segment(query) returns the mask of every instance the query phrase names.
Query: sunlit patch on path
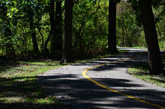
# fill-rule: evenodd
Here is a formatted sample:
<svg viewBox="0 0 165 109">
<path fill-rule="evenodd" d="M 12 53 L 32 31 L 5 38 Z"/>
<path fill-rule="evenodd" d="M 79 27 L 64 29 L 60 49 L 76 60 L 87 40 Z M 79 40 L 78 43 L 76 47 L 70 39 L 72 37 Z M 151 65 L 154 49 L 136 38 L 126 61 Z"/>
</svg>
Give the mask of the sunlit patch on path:
<svg viewBox="0 0 165 109">
<path fill-rule="evenodd" d="M 39 76 L 38 81 L 45 89 L 48 94 L 57 98 L 61 102 L 65 104 L 74 109 L 81 108 L 102 108 L 100 109 L 107 108 L 107 109 L 114 108 L 160 108 L 165 105 L 165 88 L 160 87 L 143 81 L 131 76 L 127 72 L 127 67 L 135 64 L 139 64 L 139 60 L 141 62 L 147 61 L 147 53 L 143 51 L 138 51 L 134 50 L 127 53 L 123 53 L 113 57 L 102 58 L 102 59 L 85 63 L 81 63 L 73 65 L 66 66 L 46 72 Z M 131 59 L 127 57 L 137 57 Z M 91 81 L 87 80 L 90 78 Z M 84 77 L 82 74 L 83 71 Z"/>
<path fill-rule="evenodd" d="M 165 108 L 165 107 L 164 107 L 160 105 L 149 102 L 135 97 L 121 92 L 117 90 L 115 90 L 104 85 L 99 83 L 99 82 L 96 81 L 92 79 L 88 76 L 86 74 L 88 70 L 99 67 L 109 64 L 116 63 L 120 61 L 126 61 L 132 59 L 130 58 L 126 58 L 124 59 L 123 59 L 115 61 L 109 62 L 111 63 L 106 63 L 94 66 L 90 67 L 86 69 L 82 72 L 82 75 L 90 81 L 99 86 L 112 92 L 122 95 L 137 101 L 139 102 L 146 103 L 146 104 L 154 106 L 160 108 Z"/>
</svg>

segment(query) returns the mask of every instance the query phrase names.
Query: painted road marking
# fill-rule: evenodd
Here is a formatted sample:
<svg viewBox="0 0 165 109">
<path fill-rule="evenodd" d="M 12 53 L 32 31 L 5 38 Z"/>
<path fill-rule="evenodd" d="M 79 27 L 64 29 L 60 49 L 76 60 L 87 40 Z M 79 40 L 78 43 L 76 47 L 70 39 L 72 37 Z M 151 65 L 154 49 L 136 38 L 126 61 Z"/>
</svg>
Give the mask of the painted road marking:
<svg viewBox="0 0 165 109">
<path fill-rule="evenodd" d="M 98 65 L 91 67 L 90 67 L 86 69 L 82 72 L 82 75 L 90 81 L 92 82 L 98 86 L 99 86 L 112 92 L 122 95 L 135 100 L 139 102 L 140 102 L 150 105 L 163 109 L 165 108 L 165 107 L 164 107 L 160 105 L 149 102 L 135 97 L 121 92 L 107 87 L 102 84 L 101 84 L 87 76 L 86 73 L 88 70 L 96 68 L 102 66 L 110 64 L 115 63 L 122 61 L 124 61 L 132 59 L 133 57 L 129 58 L 127 58 L 116 61 L 114 61 L 107 63 Z"/>
</svg>

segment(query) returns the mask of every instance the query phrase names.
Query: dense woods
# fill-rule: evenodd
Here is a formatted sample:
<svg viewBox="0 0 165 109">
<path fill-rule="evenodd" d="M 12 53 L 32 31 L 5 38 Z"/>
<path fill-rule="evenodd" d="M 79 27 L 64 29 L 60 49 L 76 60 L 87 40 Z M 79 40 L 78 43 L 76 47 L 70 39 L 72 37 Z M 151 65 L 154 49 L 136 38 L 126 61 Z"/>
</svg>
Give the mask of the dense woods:
<svg viewBox="0 0 165 109">
<path fill-rule="evenodd" d="M 51 59 L 60 60 L 65 63 L 71 62 L 75 59 L 85 58 L 100 55 L 107 53 L 117 53 L 117 46 L 129 47 L 140 46 L 147 47 L 148 51 L 150 68 L 150 72 L 153 74 L 159 74 L 163 72 L 163 68 L 160 55 L 160 48 L 163 49 L 165 48 L 165 2 L 162 0 L 157 1 L 157 0 L 107 0 L 0 0 L 0 55 L 8 58 L 13 60 L 22 59 L 51 58 Z"/>
</svg>

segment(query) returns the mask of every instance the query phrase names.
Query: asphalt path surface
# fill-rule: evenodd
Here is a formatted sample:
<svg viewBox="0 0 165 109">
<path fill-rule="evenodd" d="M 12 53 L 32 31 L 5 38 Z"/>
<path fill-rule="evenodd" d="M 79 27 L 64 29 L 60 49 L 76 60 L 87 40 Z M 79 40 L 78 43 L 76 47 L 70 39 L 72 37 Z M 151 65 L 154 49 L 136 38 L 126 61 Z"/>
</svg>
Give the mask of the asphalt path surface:
<svg viewBox="0 0 165 109">
<path fill-rule="evenodd" d="M 140 64 L 143 62 L 147 61 L 147 55 L 146 50 L 136 49 L 122 48 L 118 49 L 123 49 L 131 51 L 127 53 L 123 53 L 113 57 L 105 58 L 99 60 L 93 61 L 86 63 L 81 63 L 74 65 L 70 65 L 66 66 L 46 72 L 38 77 L 38 82 L 46 91 L 49 95 L 53 96 L 63 103 L 67 105 L 67 108 L 76 109 L 111 109 L 130 108 L 130 109 L 134 108 L 152 109 L 161 108 L 165 107 L 165 88 L 160 87 L 143 81 L 136 78 L 132 76 L 127 73 L 127 68 L 131 66 L 131 65 Z M 84 77 L 82 74 L 84 71 L 88 78 Z M 94 67 L 98 65 L 102 66 Z"/>
</svg>

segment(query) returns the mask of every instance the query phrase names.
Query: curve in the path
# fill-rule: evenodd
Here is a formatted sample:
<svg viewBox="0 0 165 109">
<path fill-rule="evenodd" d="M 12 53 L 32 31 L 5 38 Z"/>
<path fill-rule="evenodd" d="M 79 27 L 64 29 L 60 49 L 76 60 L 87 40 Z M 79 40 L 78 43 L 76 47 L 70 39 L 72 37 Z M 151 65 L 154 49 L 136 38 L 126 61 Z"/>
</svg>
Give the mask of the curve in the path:
<svg viewBox="0 0 165 109">
<path fill-rule="evenodd" d="M 147 54 L 139 51 L 138 52 L 134 52 L 124 53 L 118 55 L 114 57 L 104 58 L 99 60 L 93 61 L 86 63 L 81 63 L 73 65 L 66 66 L 46 72 L 38 77 L 38 83 L 42 85 L 48 95 L 54 96 L 56 98 L 61 102 L 62 102 L 73 109 L 96 109 L 94 108 L 106 109 L 131 108 L 129 109 L 136 108 L 148 108 L 152 109 L 161 108 L 150 105 L 133 100 L 121 94 L 115 93 L 99 86 L 94 84 L 82 76 L 82 72 L 86 69 L 89 71 L 85 74 L 93 80 L 107 87 L 121 92 L 128 95 L 153 103 L 165 106 L 165 88 L 163 88 L 147 83 L 129 75 L 127 72 L 127 67 L 134 64 L 139 64 L 142 62 L 147 61 Z M 125 60 L 129 57 L 136 56 L 141 53 L 142 55 L 130 60 Z M 110 62 L 112 64 L 103 64 Z M 89 69 L 91 67 L 94 69 Z"/>
<path fill-rule="evenodd" d="M 112 92 L 122 95 L 137 101 L 139 102 L 146 103 L 146 104 L 154 106 L 160 108 L 165 108 L 165 107 L 162 106 L 157 104 L 146 101 L 135 97 L 121 92 L 117 90 L 115 90 L 111 88 L 104 86 L 106 85 L 101 84 L 98 82 L 92 79 L 88 76 L 86 75 L 87 71 L 92 69 L 95 68 L 109 64 L 114 63 L 116 63 L 120 61 L 124 61 L 132 59 L 134 57 L 130 58 L 127 58 L 116 61 L 115 61 L 108 63 L 103 64 L 90 67 L 86 69 L 82 72 L 82 75 L 90 81 L 99 86 Z"/>
</svg>

